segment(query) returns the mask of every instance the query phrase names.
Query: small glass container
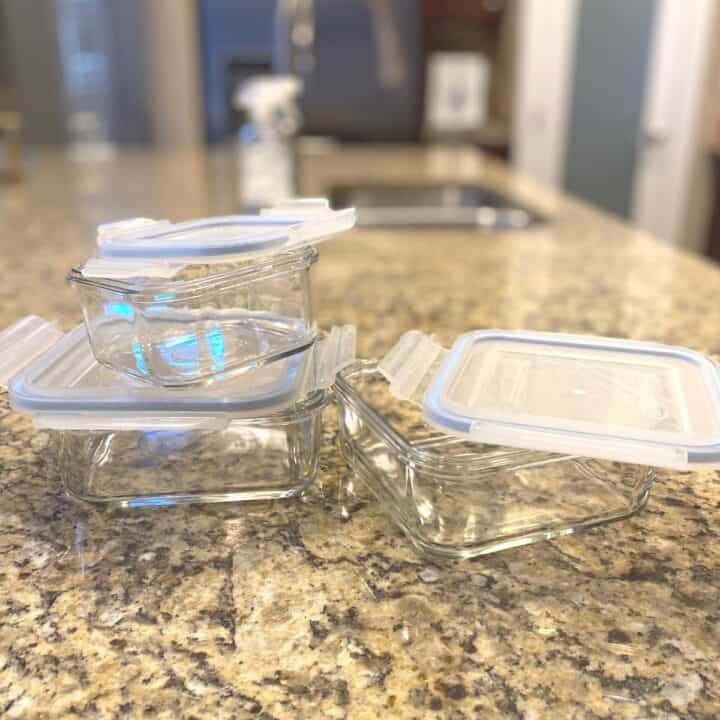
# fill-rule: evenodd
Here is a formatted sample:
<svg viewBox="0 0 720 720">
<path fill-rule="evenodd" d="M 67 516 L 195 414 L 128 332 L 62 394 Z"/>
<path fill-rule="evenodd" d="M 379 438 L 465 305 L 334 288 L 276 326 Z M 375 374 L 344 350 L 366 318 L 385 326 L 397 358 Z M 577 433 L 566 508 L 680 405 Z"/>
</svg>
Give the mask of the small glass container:
<svg viewBox="0 0 720 720">
<path fill-rule="evenodd" d="M 708 357 L 684 348 L 626 340 L 521 331 L 481 330 L 460 335 L 449 351 L 419 331 L 406 332 L 380 362 L 359 362 L 341 372 L 334 387 L 338 403 L 340 447 L 348 463 L 363 479 L 418 548 L 438 556 L 468 557 L 574 532 L 581 529 L 632 515 L 644 506 L 651 488 L 655 466 L 681 470 L 720 466 L 720 370 Z"/>
<path fill-rule="evenodd" d="M 654 480 L 654 469 L 639 465 L 470 442 L 434 429 L 425 422 L 421 408 L 415 403 L 398 399 L 389 391 L 389 383 L 373 361 L 359 361 L 339 373 L 335 387 L 338 416 L 340 450 L 347 464 L 365 483 L 395 521 L 419 550 L 435 556 L 466 558 L 579 531 L 584 528 L 629 516 L 643 508 Z"/>
<path fill-rule="evenodd" d="M 69 495 L 94 503 L 129 507 L 186 503 L 228 502 L 292 497 L 302 493 L 316 477 L 322 427 L 322 413 L 336 369 L 350 361 L 354 352 L 354 329 L 337 327 L 306 351 L 235 377 L 228 383 L 194 389 L 174 390 L 141 384 L 98 363 L 90 350 L 83 325 L 64 335 L 49 322 L 31 316 L 0 334 L 0 381 L 9 382 L 10 401 L 13 409 L 30 414 L 36 427 L 46 428 L 51 434 L 53 459 Z"/>
<path fill-rule="evenodd" d="M 101 255 L 70 271 L 69 281 L 77 288 L 93 353 L 99 362 L 132 377 L 156 385 L 171 387 L 209 384 L 254 367 L 269 363 L 310 347 L 318 334 L 311 303 L 310 272 L 319 255 L 312 245 L 353 226 L 354 211 L 330 211 L 325 201 L 307 202 L 270 209 L 259 215 L 222 217 L 177 224 L 139 219 L 101 227 L 98 239 Z"/>
<path fill-rule="evenodd" d="M 68 277 L 79 293 L 88 335 L 94 355 L 100 363 L 138 379 L 167 387 L 204 384 L 227 378 L 229 374 L 276 360 L 289 353 L 301 351 L 313 343 L 317 330 L 311 302 L 309 271 L 319 255 L 314 248 L 274 256 L 264 262 L 236 264 L 223 268 L 194 266 L 190 272 L 182 272 L 171 278 L 132 277 L 126 278 L 89 277 L 80 269 L 73 269 Z"/>
</svg>

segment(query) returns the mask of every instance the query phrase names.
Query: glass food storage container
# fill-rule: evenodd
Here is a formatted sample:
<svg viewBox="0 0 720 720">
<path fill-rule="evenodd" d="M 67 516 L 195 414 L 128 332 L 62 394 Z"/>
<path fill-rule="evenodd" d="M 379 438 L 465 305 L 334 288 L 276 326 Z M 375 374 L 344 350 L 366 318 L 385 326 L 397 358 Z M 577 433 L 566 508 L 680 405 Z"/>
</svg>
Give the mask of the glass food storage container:
<svg viewBox="0 0 720 720">
<path fill-rule="evenodd" d="M 311 304 L 310 269 L 319 256 L 313 245 L 354 226 L 355 210 L 332 211 L 325 200 L 296 201 L 262 211 L 259 215 L 218 217 L 183 223 L 138 219 L 101 226 L 98 235 L 99 256 L 72 270 L 67 278 L 78 290 L 91 347 L 98 362 L 142 381 L 169 387 L 211 383 L 228 376 L 276 360 L 311 346 L 317 332 Z"/>
<path fill-rule="evenodd" d="M 52 459 L 69 494 L 84 501 L 125 507 L 285 498 L 301 494 L 316 477 L 323 414 L 336 369 L 351 361 L 354 351 L 354 329 L 337 328 L 306 351 L 208 388 L 176 390 L 148 387 L 100 365 L 91 353 L 83 325 L 64 336 L 52 323 L 30 316 L 1 334 L 0 381 L 9 384 L 10 403 L 14 409 L 31 415 L 35 426 L 50 430 Z"/>
<path fill-rule="evenodd" d="M 435 556 L 470 557 L 561 535 L 631 515 L 643 507 L 652 486 L 655 465 L 682 470 L 720 464 L 720 377 L 714 363 L 703 355 L 685 349 L 648 343 L 530 332 L 476 331 L 460 337 L 449 352 L 418 331 L 405 334 L 381 362 L 359 361 L 343 370 L 336 380 L 340 448 L 350 467 L 361 477 L 417 548 Z"/>
</svg>

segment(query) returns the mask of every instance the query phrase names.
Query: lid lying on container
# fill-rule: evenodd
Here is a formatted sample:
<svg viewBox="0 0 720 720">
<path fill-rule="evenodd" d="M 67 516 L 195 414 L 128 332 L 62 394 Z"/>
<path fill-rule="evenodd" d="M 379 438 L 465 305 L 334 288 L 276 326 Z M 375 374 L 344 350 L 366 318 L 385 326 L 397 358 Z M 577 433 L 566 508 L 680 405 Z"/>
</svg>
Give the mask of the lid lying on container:
<svg viewBox="0 0 720 720">
<path fill-rule="evenodd" d="M 379 365 L 395 396 L 421 403 L 426 421 L 443 432 L 479 442 L 680 469 L 702 466 L 720 466 L 720 373 L 710 358 L 685 348 L 618 339 L 520 331 L 472 331 L 459 337 L 448 352 L 425 334 L 415 331 L 404 334 Z"/>
<path fill-rule="evenodd" d="M 288 201 L 260 211 L 257 215 L 220 216 L 179 223 L 143 218 L 138 218 L 102 225 L 98 228 L 97 245 L 105 261 L 112 259 L 200 263 L 248 259 L 288 251 L 324 241 L 355 226 L 356 214 L 354 208 L 333 211 L 325 199 L 297 199 Z"/>
<path fill-rule="evenodd" d="M 0 334 L 0 383 L 9 384 L 10 402 L 15 409 L 30 413 L 38 426 L 59 429 L 85 429 L 89 430 L 162 428 L 189 429 L 197 428 L 220 429 L 234 418 L 261 417 L 286 410 L 307 395 L 331 387 L 337 372 L 355 358 L 355 329 L 351 326 L 334 327 L 329 334 L 303 352 L 247 372 L 209 387 L 174 389 L 154 387 L 127 377 L 97 363 L 90 348 L 84 326 L 79 326 L 63 336 L 52 323 L 36 317 L 25 318 Z"/>
</svg>

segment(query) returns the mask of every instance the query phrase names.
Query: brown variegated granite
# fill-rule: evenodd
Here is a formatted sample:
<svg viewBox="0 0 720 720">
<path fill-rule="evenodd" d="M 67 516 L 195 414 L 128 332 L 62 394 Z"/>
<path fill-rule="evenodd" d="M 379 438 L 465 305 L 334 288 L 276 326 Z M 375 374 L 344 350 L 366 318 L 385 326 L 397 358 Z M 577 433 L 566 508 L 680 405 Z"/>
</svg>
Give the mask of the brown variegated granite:
<svg viewBox="0 0 720 720">
<path fill-rule="evenodd" d="M 334 445 L 334 424 L 329 419 L 317 485 L 303 500 L 272 504 L 122 511 L 81 506 L 65 497 L 48 456 L 48 436 L 11 411 L 3 398 L 0 419 L 0 713 L 3 718 L 445 718 L 456 720 L 475 718 L 720 718 L 720 484 L 717 473 L 660 473 L 646 509 L 634 518 L 572 537 L 536 544 L 466 562 L 435 564 L 419 557 L 381 509 L 351 478 Z M 466 150 L 418 152 L 399 150 L 315 151 L 303 167 L 307 194 L 322 194 L 331 183 L 373 178 L 478 180 L 513 192 L 554 217 L 554 224 L 531 232 L 487 234 L 467 231 L 358 231 L 323 247 L 315 276 L 320 323 L 356 323 L 363 355 L 380 354 L 406 328 L 433 330 L 447 343 L 463 330 L 482 327 L 543 329 L 642 338 L 685 345 L 720 357 L 720 271 L 699 259 L 672 250 L 604 214 L 544 191 Z M 155 155 L 138 151 L 101 164 L 70 166 L 58 156 L 33 157 L 24 185 L 0 186 L 0 224 L 4 269 L 0 291 L 1 325 L 29 312 L 53 316 L 69 329 L 81 317 L 63 273 L 91 250 L 94 224 L 130 215 L 183 218 L 233 211 L 233 155 Z"/>
</svg>

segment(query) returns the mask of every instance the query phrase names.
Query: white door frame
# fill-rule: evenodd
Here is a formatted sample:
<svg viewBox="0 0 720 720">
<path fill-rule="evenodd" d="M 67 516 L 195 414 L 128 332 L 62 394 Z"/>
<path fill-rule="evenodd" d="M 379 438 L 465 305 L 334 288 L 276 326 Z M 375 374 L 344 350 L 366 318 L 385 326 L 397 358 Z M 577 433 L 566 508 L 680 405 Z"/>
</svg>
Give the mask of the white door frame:
<svg viewBox="0 0 720 720">
<path fill-rule="evenodd" d="M 710 53 L 712 32 L 715 27 L 716 0 L 658 0 L 658 4 L 648 67 L 649 75 L 635 179 L 632 217 L 637 224 L 670 243 L 687 246 L 698 245 L 701 239 L 684 237 L 696 164 L 703 140 L 701 124 L 706 75 Z"/>
<path fill-rule="evenodd" d="M 517 0 L 517 37 L 515 63 L 515 91 L 511 147 L 513 167 L 552 187 L 561 188 L 563 184 L 568 118 L 572 90 L 575 43 L 580 0 Z"/>
</svg>

